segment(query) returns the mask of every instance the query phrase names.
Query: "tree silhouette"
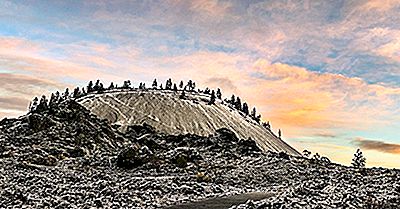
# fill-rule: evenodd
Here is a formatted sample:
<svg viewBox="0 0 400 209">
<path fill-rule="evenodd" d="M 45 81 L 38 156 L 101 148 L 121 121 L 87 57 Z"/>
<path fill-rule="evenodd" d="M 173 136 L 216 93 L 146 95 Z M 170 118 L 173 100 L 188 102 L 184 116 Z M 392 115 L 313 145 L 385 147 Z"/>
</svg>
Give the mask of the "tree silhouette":
<svg viewBox="0 0 400 209">
<path fill-rule="evenodd" d="M 230 104 L 235 105 L 236 102 L 235 95 L 232 95 L 231 97 Z"/>
<path fill-rule="evenodd" d="M 282 129 L 279 129 L 278 132 L 278 137 L 281 138 L 281 133 L 282 135 L 281 130 Z"/>
<path fill-rule="evenodd" d="M 32 103 L 30 107 L 30 112 L 35 112 L 38 105 L 38 99 L 39 98 L 35 97 L 32 102 Z"/>
<path fill-rule="evenodd" d="M 176 91 L 174 92 L 178 91 L 177 86 L 174 82 L 173 89 L 173 91 Z"/>
<path fill-rule="evenodd" d="M 154 89 L 157 89 L 158 83 L 157 85 L 157 81 L 155 78 L 152 84 L 152 88 Z"/>
<path fill-rule="evenodd" d="M 211 92 L 211 91 L 207 86 L 206 89 L 204 91 L 205 94 L 210 94 Z"/>
<path fill-rule="evenodd" d="M 54 93 L 52 93 L 50 97 L 49 104 L 49 108 L 51 108 L 55 107 L 57 101 L 56 97 Z M 57 92 L 58 94 L 58 91 Z"/>
<path fill-rule="evenodd" d="M 62 100 L 65 100 L 69 98 L 69 90 L 67 87 L 64 93 L 62 98 L 64 99 Z"/>
<path fill-rule="evenodd" d="M 184 84 L 183 81 L 180 81 L 179 88 L 182 89 Z"/>
<path fill-rule="evenodd" d="M 242 106 L 240 97 L 237 97 L 234 105 L 237 110 L 241 110 Z"/>
<path fill-rule="evenodd" d="M 220 99 L 222 98 L 222 94 L 220 88 L 218 88 L 216 94 L 217 98 Z"/>
<path fill-rule="evenodd" d="M 251 117 L 255 119 L 256 117 L 256 109 L 254 106 L 251 112 Z"/>
<path fill-rule="evenodd" d="M 243 113 L 245 113 L 247 116 L 249 113 L 249 111 L 248 106 L 246 102 L 244 102 L 243 105 L 242 109 Z"/>
<path fill-rule="evenodd" d="M 89 81 L 87 88 L 87 93 L 89 93 L 93 92 L 93 82 L 91 81 Z"/>
<path fill-rule="evenodd" d="M 259 123 L 260 123 L 261 119 L 261 115 L 258 115 L 255 119 L 256 122 Z"/>
<path fill-rule="evenodd" d="M 79 87 L 76 87 L 73 92 L 72 97 L 74 98 L 78 98 L 80 95 L 81 94 L 80 91 Z"/>
<path fill-rule="evenodd" d="M 307 158 L 309 158 L 311 154 L 311 152 L 307 150 L 303 150 L 303 155 Z"/>
<path fill-rule="evenodd" d="M 211 95 L 211 96 L 210 100 L 208 104 L 210 105 L 215 104 L 216 97 L 215 94 L 214 90 L 212 90 Z"/>
<path fill-rule="evenodd" d="M 165 89 L 167 90 L 171 90 L 172 88 L 172 81 L 170 77 L 166 82 Z"/>
<path fill-rule="evenodd" d="M 129 89 L 131 85 L 131 81 L 129 80 L 125 80 L 127 81 L 124 81 L 122 88 L 125 89 Z"/>
<path fill-rule="evenodd" d="M 108 88 L 109 90 L 113 90 L 115 87 L 112 81 L 110 85 Z"/>
<path fill-rule="evenodd" d="M 360 149 L 357 149 L 356 153 L 354 154 L 354 158 L 352 159 L 352 163 L 351 163 L 354 168 L 365 168 L 366 160 L 366 159 L 363 155 Z"/>
<path fill-rule="evenodd" d="M 99 91 L 101 88 L 100 84 L 100 80 L 97 80 L 93 88 L 94 91 Z"/>
<path fill-rule="evenodd" d="M 48 102 L 45 95 L 42 95 L 42 96 L 39 103 L 36 108 L 37 113 L 38 112 L 41 112 L 46 110 L 48 109 L 48 105 L 47 101 Z"/>
</svg>

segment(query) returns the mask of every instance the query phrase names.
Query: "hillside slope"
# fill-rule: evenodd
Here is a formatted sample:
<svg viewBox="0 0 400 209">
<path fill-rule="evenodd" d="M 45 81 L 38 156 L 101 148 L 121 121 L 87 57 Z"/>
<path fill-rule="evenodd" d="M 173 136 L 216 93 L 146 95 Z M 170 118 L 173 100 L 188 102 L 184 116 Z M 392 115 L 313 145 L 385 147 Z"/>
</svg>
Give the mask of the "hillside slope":
<svg viewBox="0 0 400 209">
<path fill-rule="evenodd" d="M 77 101 L 101 118 L 109 120 L 113 124 L 121 126 L 121 130 L 125 130 L 128 125 L 140 125 L 145 123 L 154 127 L 159 131 L 173 135 L 184 134 L 194 134 L 202 136 L 210 135 L 220 128 L 227 128 L 233 131 L 239 138 L 246 139 L 253 138 L 263 151 L 286 152 L 292 155 L 299 155 L 298 152 L 275 135 L 268 129 L 258 124 L 249 117 L 244 116 L 242 113 L 226 105 L 222 104 L 222 101 L 217 99 L 216 104 L 212 105 L 208 105 L 209 95 L 194 93 L 187 93 L 184 99 L 179 99 L 180 92 L 176 92 L 165 90 L 132 90 L 128 91 L 120 91 L 108 92 L 100 94 L 91 94 Z"/>
</svg>

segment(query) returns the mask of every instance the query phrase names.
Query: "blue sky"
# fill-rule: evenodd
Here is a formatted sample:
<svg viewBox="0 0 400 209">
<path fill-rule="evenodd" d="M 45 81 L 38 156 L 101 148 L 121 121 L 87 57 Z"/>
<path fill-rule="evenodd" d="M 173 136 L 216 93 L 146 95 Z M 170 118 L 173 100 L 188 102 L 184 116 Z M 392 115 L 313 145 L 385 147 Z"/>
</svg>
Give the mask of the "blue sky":
<svg viewBox="0 0 400 209">
<path fill-rule="evenodd" d="M 371 166 L 399 167 L 400 141 L 399 127 L 400 85 L 400 3 L 394 0 L 320 1 L 260 1 L 195 0 L 101 1 L 6 1 L 0 1 L 0 117 L 9 117 L 23 114 L 30 99 L 34 96 L 69 87 L 86 84 L 88 80 L 100 79 L 107 83 L 111 81 L 120 82 L 128 78 L 135 82 L 145 81 L 150 82 L 153 78 L 181 80 L 195 79 L 200 86 L 222 87 L 227 98 L 232 93 L 239 95 L 249 103 L 258 107 L 263 116 L 263 120 L 270 120 L 274 129 L 282 128 L 286 140 L 299 150 L 308 149 L 326 156 L 338 162 L 349 164 L 353 152 L 359 147 L 363 149 Z"/>
</svg>

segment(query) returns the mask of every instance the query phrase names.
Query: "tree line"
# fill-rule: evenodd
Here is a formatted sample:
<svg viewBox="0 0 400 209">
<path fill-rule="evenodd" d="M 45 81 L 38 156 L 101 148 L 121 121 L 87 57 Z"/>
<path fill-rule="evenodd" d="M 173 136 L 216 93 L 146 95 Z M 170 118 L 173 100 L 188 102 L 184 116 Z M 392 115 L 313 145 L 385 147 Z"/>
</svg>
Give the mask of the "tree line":
<svg viewBox="0 0 400 209">
<path fill-rule="evenodd" d="M 28 108 L 29 112 L 41 112 L 50 109 L 59 103 L 69 99 L 77 99 L 85 96 L 89 94 L 100 94 L 106 91 L 117 90 L 133 90 L 135 88 L 130 80 L 125 80 L 121 86 L 119 86 L 112 81 L 108 87 L 104 87 L 103 83 L 99 80 L 95 80 L 97 82 L 89 81 L 86 87 L 75 87 L 71 94 L 69 88 L 66 88 L 63 93 L 57 92 L 51 94 L 50 99 L 48 99 L 44 94 L 40 99 L 36 97 L 32 100 Z M 186 92 L 196 92 L 210 95 L 209 105 L 214 105 L 217 99 L 222 100 L 222 93 L 220 87 L 215 90 L 206 87 L 204 90 L 200 89 L 195 90 L 196 88 L 196 83 L 190 79 L 186 84 L 182 81 L 178 83 L 173 83 L 171 77 L 165 81 L 164 86 L 155 79 L 153 81 L 150 89 L 157 90 L 169 90 L 177 92 L 181 91 L 179 98 L 184 100 L 186 97 Z M 230 99 L 223 100 L 222 103 L 227 105 L 243 113 L 245 117 L 249 117 L 262 126 L 270 131 L 271 127 L 269 122 L 261 122 L 261 114 L 257 114 L 256 107 L 252 107 L 251 112 L 248 105 L 246 102 L 242 102 L 240 97 L 232 95 Z M 145 83 L 139 83 L 138 89 L 144 90 L 147 89 Z M 280 128 L 278 132 L 278 138 L 282 137 Z"/>
</svg>

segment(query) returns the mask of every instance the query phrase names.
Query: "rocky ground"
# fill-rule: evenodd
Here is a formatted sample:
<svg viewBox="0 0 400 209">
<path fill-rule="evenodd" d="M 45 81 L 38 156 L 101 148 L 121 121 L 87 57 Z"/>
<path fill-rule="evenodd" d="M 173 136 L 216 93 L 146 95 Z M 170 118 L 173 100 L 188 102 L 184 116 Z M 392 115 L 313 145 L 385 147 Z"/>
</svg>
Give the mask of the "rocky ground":
<svg viewBox="0 0 400 209">
<path fill-rule="evenodd" d="M 273 193 L 272 197 L 257 201 L 249 201 L 231 208 L 397 208 L 400 203 L 400 170 L 378 168 L 362 169 L 354 169 L 324 160 L 290 156 L 284 153 L 261 152 L 254 141 L 238 139 L 229 129 L 220 129 L 210 136 L 204 137 L 193 135 L 168 135 L 156 132 L 150 125 L 130 126 L 126 133 L 121 133 L 109 125 L 107 121 L 101 120 L 74 101 L 67 101 L 44 112 L 30 113 L 17 119 L 5 119 L 0 122 L 0 208 L 158 208 L 208 198 L 251 192 Z"/>
</svg>

